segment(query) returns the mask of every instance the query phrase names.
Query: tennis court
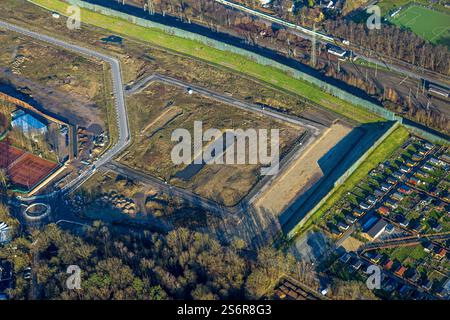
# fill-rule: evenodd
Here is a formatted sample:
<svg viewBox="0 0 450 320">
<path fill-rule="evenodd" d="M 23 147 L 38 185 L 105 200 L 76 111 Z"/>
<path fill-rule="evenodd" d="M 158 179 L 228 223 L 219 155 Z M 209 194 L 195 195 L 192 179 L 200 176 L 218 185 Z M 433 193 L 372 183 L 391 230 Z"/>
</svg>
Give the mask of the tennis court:
<svg viewBox="0 0 450 320">
<path fill-rule="evenodd" d="M 21 189 L 31 190 L 56 169 L 58 168 L 58 164 L 44 159 L 11 146 L 4 142 L 0 142 L 0 168 L 7 169 L 8 177 L 12 185 Z"/>
</svg>

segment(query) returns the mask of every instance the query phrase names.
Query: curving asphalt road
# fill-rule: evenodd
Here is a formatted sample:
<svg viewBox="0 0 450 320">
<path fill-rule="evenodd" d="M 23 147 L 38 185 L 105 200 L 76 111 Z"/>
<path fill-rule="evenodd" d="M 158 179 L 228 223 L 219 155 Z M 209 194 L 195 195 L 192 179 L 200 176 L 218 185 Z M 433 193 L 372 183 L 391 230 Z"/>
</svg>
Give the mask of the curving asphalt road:
<svg viewBox="0 0 450 320">
<path fill-rule="evenodd" d="M 96 161 L 88 167 L 76 178 L 68 183 L 61 191 L 64 192 L 69 192 L 74 190 L 93 175 L 97 169 L 112 160 L 114 156 L 118 154 L 128 146 L 130 142 L 130 131 L 128 122 L 128 118 L 120 64 L 118 60 L 114 58 L 98 52 L 66 42 L 56 38 L 34 32 L 18 26 L 0 20 L 0 27 L 41 41 L 49 43 L 67 50 L 93 58 L 101 60 L 109 64 L 111 68 L 113 83 L 113 95 L 114 93 L 118 129 L 119 127 L 119 135 L 117 143 L 106 152 Z"/>
<path fill-rule="evenodd" d="M 173 78 L 157 74 L 145 77 L 124 91 L 119 60 L 104 54 L 45 35 L 40 34 L 0 20 L 0 27 L 62 48 L 82 55 L 101 60 L 109 64 L 111 68 L 113 83 L 113 88 L 119 133 L 118 141 L 96 161 L 91 165 L 85 168 L 80 174 L 61 189 L 61 193 L 69 193 L 74 191 L 93 175 L 101 167 L 118 172 L 133 179 L 144 182 L 170 194 L 180 197 L 192 204 L 216 214 L 238 213 L 243 211 L 247 205 L 257 198 L 269 181 L 261 181 L 260 186 L 251 191 L 244 201 L 231 208 L 222 206 L 211 200 L 203 198 L 191 192 L 168 185 L 155 178 L 122 165 L 112 160 L 118 154 L 128 147 L 131 141 L 131 137 L 125 100 L 125 94 L 130 95 L 141 91 L 154 81 L 159 81 L 186 89 L 191 89 L 196 93 L 226 104 L 245 110 L 265 115 L 303 127 L 308 129 L 308 133 L 301 140 L 300 149 L 291 151 L 293 155 L 286 158 L 281 168 L 285 168 L 287 163 L 294 159 L 297 154 L 319 136 L 325 127 L 317 123 L 285 114 L 276 110 L 245 102 L 232 97 Z M 50 198 L 59 194 L 58 191 L 54 193 L 30 198 L 21 198 L 22 201 L 34 201 L 40 198 Z"/>
<path fill-rule="evenodd" d="M 265 115 L 279 120 L 289 122 L 300 127 L 308 129 L 298 142 L 298 146 L 282 159 L 280 165 L 281 170 L 285 170 L 289 163 L 297 158 L 297 156 L 321 134 L 325 126 L 309 120 L 288 115 L 273 109 L 264 108 L 256 104 L 248 103 L 227 95 L 223 94 L 170 77 L 155 73 L 141 79 L 132 85 L 126 88 L 126 95 L 132 95 L 142 91 L 154 82 L 160 82 L 179 87 L 187 90 L 191 90 L 195 93 L 220 102 L 243 110 Z M 223 206 L 216 202 L 202 197 L 187 190 L 168 185 L 156 178 L 142 172 L 132 169 L 113 160 L 105 166 L 107 168 L 135 180 L 143 182 L 167 193 L 178 196 L 188 202 L 211 212 L 220 213 L 242 213 L 249 205 L 255 201 L 277 175 L 263 177 L 241 201 L 236 205 L 232 207 Z"/>
</svg>

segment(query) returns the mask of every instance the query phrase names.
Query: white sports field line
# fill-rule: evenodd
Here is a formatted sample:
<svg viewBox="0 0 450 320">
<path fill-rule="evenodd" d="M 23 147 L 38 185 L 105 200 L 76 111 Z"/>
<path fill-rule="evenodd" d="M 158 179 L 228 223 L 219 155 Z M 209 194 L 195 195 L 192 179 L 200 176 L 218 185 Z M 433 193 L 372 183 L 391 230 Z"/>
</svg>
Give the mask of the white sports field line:
<svg viewBox="0 0 450 320">
<path fill-rule="evenodd" d="M 430 42 L 437 38 L 438 37 L 445 32 L 448 32 L 446 31 L 450 30 L 450 26 L 445 26 L 447 27 L 437 27 L 432 30 L 432 32 L 434 36 L 431 39 L 430 37 Z M 443 28 L 443 30 L 437 33 L 435 31 L 440 29 Z"/>
</svg>

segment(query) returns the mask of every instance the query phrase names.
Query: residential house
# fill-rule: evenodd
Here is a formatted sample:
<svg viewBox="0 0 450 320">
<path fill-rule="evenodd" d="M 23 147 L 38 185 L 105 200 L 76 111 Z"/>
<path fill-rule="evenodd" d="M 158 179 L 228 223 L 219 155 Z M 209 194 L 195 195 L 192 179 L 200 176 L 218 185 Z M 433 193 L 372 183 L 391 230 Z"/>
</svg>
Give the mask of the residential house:
<svg viewBox="0 0 450 320">
<path fill-rule="evenodd" d="M 345 217 L 345 221 L 350 224 L 353 224 L 359 220 L 354 216 L 352 215 L 346 215 Z"/>
<path fill-rule="evenodd" d="M 404 165 L 403 165 L 401 166 L 400 167 L 400 171 L 404 173 L 409 173 L 411 170 L 412 169 Z"/>
<path fill-rule="evenodd" d="M 398 181 L 398 179 L 394 178 L 396 177 L 391 176 L 389 177 L 388 177 L 386 181 L 390 184 L 393 185 L 395 185 Z"/>
<path fill-rule="evenodd" d="M 391 196 L 393 200 L 394 198 L 395 200 L 400 201 L 404 199 L 404 197 L 401 193 L 397 192 L 396 192 Z"/>
<path fill-rule="evenodd" d="M 427 171 L 432 172 L 434 171 L 434 167 L 429 164 L 425 164 L 420 168 Z"/>
<path fill-rule="evenodd" d="M 407 228 L 409 225 L 410 221 L 408 219 L 404 218 L 403 220 L 399 222 L 400 226 L 404 228 Z"/>
<path fill-rule="evenodd" d="M 371 241 L 377 239 L 385 230 L 388 224 L 384 219 L 379 219 L 378 221 L 369 228 L 368 229 L 363 231 L 362 235 L 366 238 Z"/>
<path fill-rule="evenodd" d="M 420 177 L 425 178 L 429 177 L 429 174 L 421 170 L 418 170 L 416 173 L 416 175 Z"/>
<path fill-rule="evenodd" d="M 433 251 L 434 247 L 434 245 L 430 242 L 426 242 L 428 243 L 423 244 L 424 250 L 425 252 L 430 253 Z"/>
<path fill-rule="evenodd" d="M 447 252 L 448 251 L 443 248 L 436 248 L 434 252 L 434 257 L 439 260 L 441 260 L 446 257 Z"/>
<path fill-rule="evenodd" d="M 448 154 L 444 154 L 442 155 L 438 158 L 442 161 L 448 163 L 446 164 L 450 164 L 450 156 Z"/>
<path fill-rule="evenodd" d="M 397 209 L 398 207 L 397 201 L 396 201 L 392 199 L 388 199 L 385 201 L 385 205 L 392 208 L 393 209 Z"/>
<path fill-rule="evenodd" d="M 405 266 L 401 265 L 400 265 L 395 272 L 396 275 L 400 277 L 404 277 L 405 272 L 408 270 Z"/>
<path fill-rule="evenodd" d="M 428 142 L 427 141 L 424 145 L 424 147 L 425 149 L 430 151 L 434 149 L 434 145 Z"/>
<path fill-rule="evenodd" d="M 385 230 L 386 233 L 391 234 L 395 231 L 395 226 L 391 224 L 388 224 Z"/>
<path fill-rule="evenodd" d="M 340 230 L 345 231 L 349 229 L 349 225 L 348 224 L 341 221 L 337 224 L 337 226 Z"/>
<path fill-rule="evenodd" d="M 429 291 L 432 289 L 433 282 L 428 279 L 426 279 L 422 285 L 421 287 L 426 290 Z"/>
<path fill-rule="evenodd" d="M 429 163 L 430 163 L 434 166 L 442 166 L 443 164 L 443 162 L 435 158 L 431 158 L 429 161 Z"/>
<path fill-rule="evenodd" d="M 372 206 L 364 202 L 361 202 L 359 205 L 361 209 L 366 210 L 370 209 L 371 207 Z"/>
<path fill-rule="evenodd" d="M 360 217 L 364 216 L 366 212 L 362 210 L 359 208 L 355 208 L 353 211 L 353 215 L 357 216 L 355 217 Z"/>
<path fill-rule="evenodd" d="M 394 260 L 390 259 L 388 259 L 386 263 L 385 262 L 384 266 L 386 270 L 390 270 L 393 266 L 394 264 Z"/>
<path fill-rule="evenodd" d="M 417 185 L 421 184 L 421 180 L 419 178 L 415 177 L 411 177 L 409 180 L 409 184 L 410 183 L 413 185 Z"/>
<path fill-rule="evenodd" d="M 385 193 L 382 191 L 378 189 L 377 189 L 374 191 L 374 195 L 379 198 L 383 197 Z"/>
<path fill-rule="evenodd" d="M 372 205 L 374 205 L 377 201 L 378 199 L 374 196 L 371 195 L 366 198 L 366 202 Z"/>
<path fill-rule="evenodd" d="M 410 195 L 412 192 L 411 188 L 406 185 L 402 185 L 398 190 L 400 192 L 407 195 Z"/>
<path fill-rule="evenodd" d="M 378 211 L 378 213 L 382 214 L 380 215 L 388 216 L 390 212 L 390 209 L 385 206 L 380 206 L 382 207 L 379 207 L 377 211 Z"/>
<path fill-rule="evenodd" d="M 399 179 L 399 180 L 404 178 L 405 175 L 403 175 L 405 174 L 399 171 L 396 171 L 391 175 L 397 179 Z"/>
</svg>

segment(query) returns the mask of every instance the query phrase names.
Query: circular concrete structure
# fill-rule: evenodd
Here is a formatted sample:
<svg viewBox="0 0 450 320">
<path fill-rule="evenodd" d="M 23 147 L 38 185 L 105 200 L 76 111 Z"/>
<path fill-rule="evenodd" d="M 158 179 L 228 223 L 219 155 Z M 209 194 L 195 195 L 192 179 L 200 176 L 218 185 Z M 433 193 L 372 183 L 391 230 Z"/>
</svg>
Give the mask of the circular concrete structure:
<svg viewBox="0 0 450 320">
<path fill-rule="evenodd" d="M 24 215 L 27 220 L 33 221 L 37 221 L 42 219 L 46 217 L 50 214 L 51 210 L 51 209 L 50 205 L 42 203 L 34 203 L 27 207 L 25 211 L 24 210 Z"/>
</svg>

